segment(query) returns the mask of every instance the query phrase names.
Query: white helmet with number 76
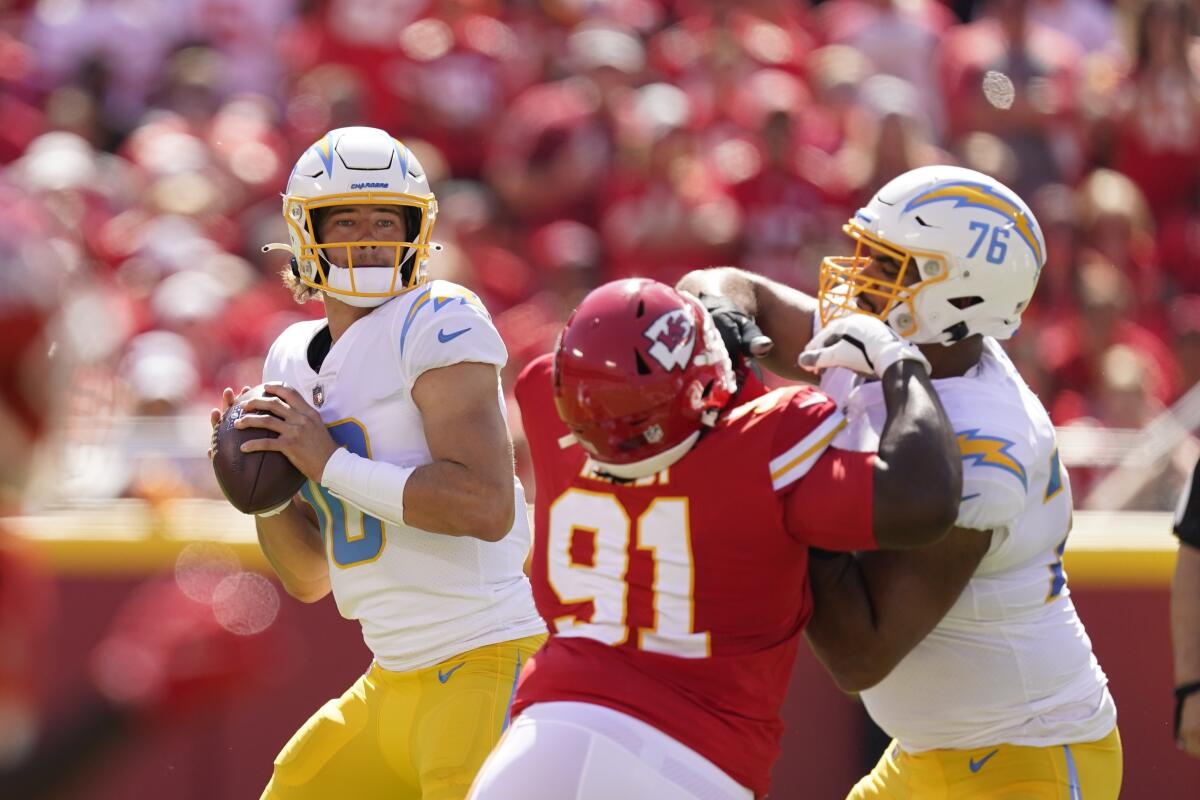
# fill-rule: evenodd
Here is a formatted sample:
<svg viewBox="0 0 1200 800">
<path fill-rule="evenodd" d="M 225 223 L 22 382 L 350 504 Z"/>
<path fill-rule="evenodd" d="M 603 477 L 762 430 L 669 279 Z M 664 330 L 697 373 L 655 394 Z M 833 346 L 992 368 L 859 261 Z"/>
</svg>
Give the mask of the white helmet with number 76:
<svg viewBox="0 0 1200 800">
<path fill-rule="evenodd" d="M 1006 340 L 1016 332 L 1045 262 L 1045 240 L 1031 209 L 1014 192 L 986 174 L 954 166 L 931 166 L 910 170 L 887 183 L 842 229 L 857 243 L 854 257 L 825 257 L 821 266 L 818 297 L 822 324 L 850 312 L 876 315 L 908 340 L 920 344 L 952 344 L 976 333 Z M 895 262 L 899 270 L 886 276 L 863 271 L 875 259 Z M 866 295 L 877 312 L 864 308 L 859 298 Z"/>
<path fill-rule="evenodd" d="M 287 249 L 293 254 L 293 276 L 302 283 L 352 305 L 370 308 L 425 282 L 431 236 L 438 208 L 424 171 L 413 152 L 383 130 L 366 127 L 347 127 L 330 131 L 301 155 L 290 175 L 283 201 L 283 215 L 289 230 L 290 245 L 268 245 L 263 249 Z M 389 241 L 324 243 L 316 239 L 322 210 L 344 206 L 395 207 L 401 221 L 399 238 Z M 379 259 L 382 251 L 385 263 L 364 263 L 369 259 Z"/>
</svg>

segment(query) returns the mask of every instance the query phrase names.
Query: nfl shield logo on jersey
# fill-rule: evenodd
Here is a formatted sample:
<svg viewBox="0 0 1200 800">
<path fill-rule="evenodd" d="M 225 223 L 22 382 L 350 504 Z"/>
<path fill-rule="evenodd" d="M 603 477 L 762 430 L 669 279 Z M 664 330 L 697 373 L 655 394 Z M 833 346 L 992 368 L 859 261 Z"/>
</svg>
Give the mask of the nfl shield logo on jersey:
<svg viewBox="0 0 1200 800">
<path fill-rule="evenodd" d="M 643 335 L 653 343 L 647 352 L 668 371 L 685 367 L 692 352 L 695 328 L 686 310 L 676 309 L 665 313 L 652 323 Z"/>
<path fill-rule="evenodd" d="M 312 397 L 315 407 L 320 408 L 323 404 L 325 397 L 323 388 L 324 387 L 318 384 L 313 387 L 312 392 Z"/>
</svg>

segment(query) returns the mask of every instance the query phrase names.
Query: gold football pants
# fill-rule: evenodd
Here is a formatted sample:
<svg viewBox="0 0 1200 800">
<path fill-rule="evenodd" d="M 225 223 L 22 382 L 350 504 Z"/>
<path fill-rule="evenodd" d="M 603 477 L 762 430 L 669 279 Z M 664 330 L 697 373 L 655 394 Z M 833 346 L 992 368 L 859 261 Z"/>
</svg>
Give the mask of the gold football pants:
<svg viewBox="0 0 1200 800">
<path fill-rule="evenodd" d="M 1116 800 L 1119 795 L 1123 772 L 1122 749 L 1118 731 L 1115 727 L 1108 736 L 1093 742 L 1041 747 L 1006 745 L 968 750 L 937 750 L 911 754 L 903 752 L 893 741 L 873 770 L 852 789 L 847 800 L 1042 800 Z"/>
<path fill-rule="evenodd" d="M 318 710 L 292 738 L 275 759 L 272 777 L 261 800 L 327 800 L 344 797 L 360 800 L 462 800 L 475 775 L 509 721 L 510 707 L 520 669 L 545 640 L 544 634 L 482 647 L 460 654 L 432 667 L 400 673 L 388 671 L 376 664 L 347 691 Z"/>
</svg>

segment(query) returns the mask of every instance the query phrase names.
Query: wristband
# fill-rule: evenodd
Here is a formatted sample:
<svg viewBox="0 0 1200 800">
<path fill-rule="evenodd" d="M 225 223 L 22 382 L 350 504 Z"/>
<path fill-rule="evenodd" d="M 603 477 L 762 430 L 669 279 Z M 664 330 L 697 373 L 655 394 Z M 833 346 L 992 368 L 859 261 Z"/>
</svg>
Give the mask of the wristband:
<svg viewBox="0 0 1200 800">
<path fill-rule="evenodd" d="M 346 448 L 339 448 L 331 456 L 325 466 L 321 478 L 321 485 L 327 488 L 335 495 L 373 516 L 395 525 L 404 525 L 404 492 L 406 483 L 417 467 L 398 465 L 366 458 L 350 453 Z"/>
</svg>

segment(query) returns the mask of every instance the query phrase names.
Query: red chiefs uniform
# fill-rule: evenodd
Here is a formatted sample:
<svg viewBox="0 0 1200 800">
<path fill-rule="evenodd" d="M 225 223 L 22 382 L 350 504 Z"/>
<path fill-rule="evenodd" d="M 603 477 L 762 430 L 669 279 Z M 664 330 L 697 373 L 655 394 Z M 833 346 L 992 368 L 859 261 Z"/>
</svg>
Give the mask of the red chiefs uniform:
<svg viewBox="0 0 1200 800">
<path fill-rule="evenodd" d="M 516 714 L 536 702 L 581 701 L 607 706 L 648 723 L 704 756 L 760 796 L 766 794 L 782 731 L 779 713 L 793 665 L 799 636 L 811 613 L 806 544 L 836 550 L 872 550 L 873 455 L 829 449 L 829 441 L 844 422 L 834 402 L 812 387 L 789 387 L 768 393 L 728 410 L 683 459 L 657 475 L 634 483 L 615 483 L 590 472 L 585 454 L 556 415 L 552 392 L 552 357 L 546 355 L 527 366 L 515 388 L 532 454 L 537 484 L 532 576 L 535 600 L 553 635 L 524 669 L 513 709 Z"/>
</svg>

